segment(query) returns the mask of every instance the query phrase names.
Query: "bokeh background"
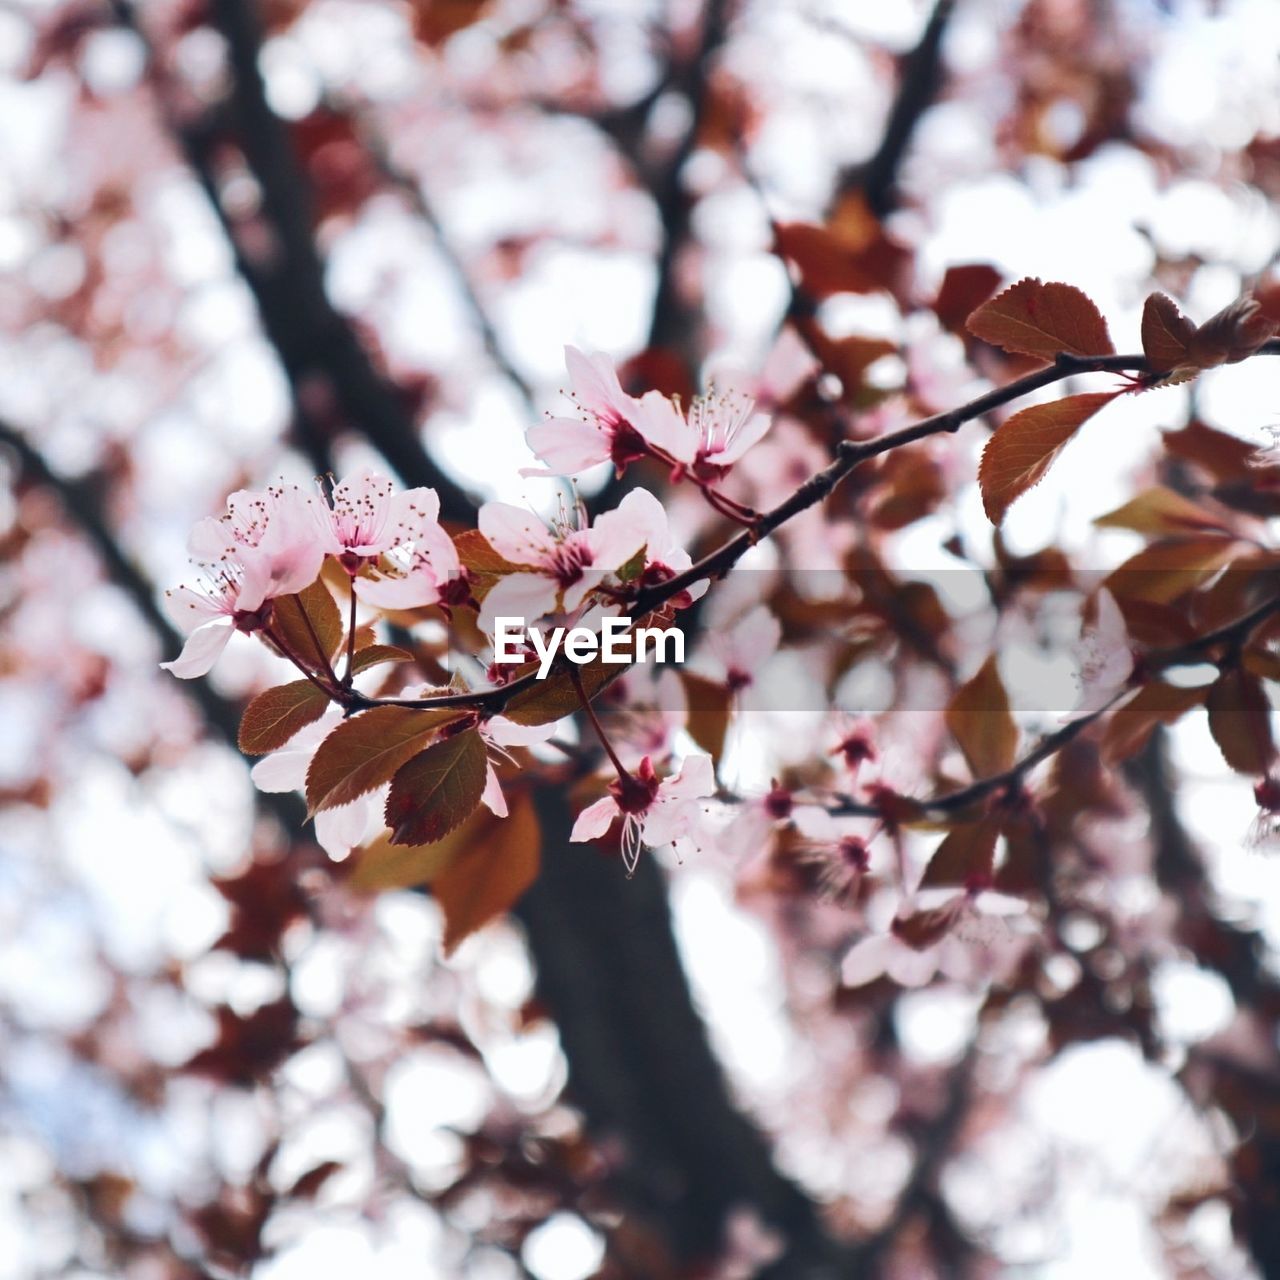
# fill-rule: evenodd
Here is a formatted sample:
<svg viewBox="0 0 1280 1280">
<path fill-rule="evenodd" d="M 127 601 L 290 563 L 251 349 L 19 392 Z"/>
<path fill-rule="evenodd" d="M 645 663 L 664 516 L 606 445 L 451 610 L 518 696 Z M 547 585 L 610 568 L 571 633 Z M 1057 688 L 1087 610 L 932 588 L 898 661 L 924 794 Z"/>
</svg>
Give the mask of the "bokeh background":
<svg viewBox="0 0 1280 1280">
<path fill-rule="evenodd" d="M 612 354 L 635 385 L 688 390 L 721 369 L 762 374 L 795 298 L 772 228 L 852 207 L 885 222 L 920 300 L 958 263 L 1074 283 L 1094 297 L 1131 350 L 1144 294 L 1160 286 L 1201 319 L 1268 275 L 1280 250 L 1280 7 L 1271 0 L 705 0 L 2 0 L 0 21 L 0 1277 L 529 1278 L 780 1275 L 1246 1277 L 1280 1270 L 1280 1139 L 1276 1139 L 1277 865 L 1249 847 L 1250 787 L 1224 771 L 1200 716 L 1164 738 L 1143 813 L 1123 810 L 1100 838 L 1118 872 L 1095 1028 L 1064 1037 L 1029 991 L 1005 1001 L 952 982 L 860 1003 L 837 989 L 842 926 L 829 909 L 743 888 L 743 852 L 622 879 L 615 863 L 547 872 L 519 910 L 442 959 L 440 913 L 420 892 L 363 897 L 333 886 L 296 805 L 256 794 L 233 738 L 240 703 L 280 673 L 264 651 L 235 648 L 210 681 L 183 687 L 157 669 L 174 652 L 158 593 L 184 577 L 186 530 L 240 485 L 373 464 L 442 489 L 446 517 L 466 522 L 475 497 L 554 504 L 556 483 L 523 477 L 525 428 L 558 402 L 566 342 Z M 1016 554 L 1056 542 L 1101 568 L 1129 536 L 1091 525 L 1128 495 L 1160 432 L 1191 414 L 1263 447 L 1280 413 L 1274 370 L 1261 360 L 1126 403 L 1012 515 L 1004 536 Z M 867 412 L 898 413 L 896 392 L 945 409 L 982 385 L 936 313 L 875 285 L 822 303 L 827 332 L 885 340 L 892 350 L 864 370 Z M 895 565 L 966 606 L 952 538 L 990 540 L 973 476 L 980 434 L 951 454 L 954 499 L 895 539 Z M 1168 885 L 1151 872 L 1152 839 L 1194 848 L 1204 950 L 1174 936 Z M 1070 678 L 1056 656 L 1014 637 L 1007 673 L 1032 698 Z M 738 782 L 764 786 L 786 751 L 768 723 L 736 745 Z M 839 1271 L 815 1271 L 827 1234 L 851 1244 Z M 1232 1159 L 1252 1124 L 1273 1131 L 1242 1170 Z M 1100 925 L 1081 910 L 1076 947 L 1089 953 Z M 604 473 L 583 481 L 588 501 L 612 484 Z"/>
</svg>

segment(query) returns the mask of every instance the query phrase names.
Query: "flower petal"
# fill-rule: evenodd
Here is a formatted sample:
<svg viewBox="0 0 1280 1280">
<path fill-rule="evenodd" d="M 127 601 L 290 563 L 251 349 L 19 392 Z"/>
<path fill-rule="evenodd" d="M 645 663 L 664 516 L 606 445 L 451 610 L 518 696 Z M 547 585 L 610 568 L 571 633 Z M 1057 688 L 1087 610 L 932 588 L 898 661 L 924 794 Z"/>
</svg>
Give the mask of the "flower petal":
<svg viewBox="0 0 1280 1280">
<path fill-rule="evenodd" d="M 610 797 L 605 797 L 591 805 L 578 815 L 570 835 L 570 842 L 582 842 L 594 839 L 604 835 L 608 831 L 619 811 L 615 801 Z"/>
<path fill-rule="evenodd" d="M 196 629 L 188 638 L 179 657 L 172 661 L 160 664 L 162 668 L 183 679 L 195 678 L 207 674 L 227 645 L 234 630 L 230 618 L 216 620 Z"/>
</svg>

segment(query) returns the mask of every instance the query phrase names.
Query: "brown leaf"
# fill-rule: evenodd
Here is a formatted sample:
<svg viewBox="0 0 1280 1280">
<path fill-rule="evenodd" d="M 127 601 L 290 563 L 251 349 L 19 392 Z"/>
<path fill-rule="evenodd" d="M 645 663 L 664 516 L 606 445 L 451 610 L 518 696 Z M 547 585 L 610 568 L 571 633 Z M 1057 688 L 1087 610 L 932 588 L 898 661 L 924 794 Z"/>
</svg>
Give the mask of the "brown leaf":
<svg viewBox="0 0 1280 1280">
<path fill-rule="evenodd" d="M 980 822 L 961 825 L 951 829 L 930 859 L 920 882 L 920 889 L 959 886 L 965 886 L 974 878 L 990 877 L 993 873 L 996 843 L 1000 833 L 1000 822 L 993 817 L 989 817 Z"/>
<path fill-rule="evenodd" d="M 481 807 L 449 834 L 430 844 L 406 845 L 392 843 L 391 832 L 386 832 L 353 854 L 346 866 L 351 867 L 345 882 L 352 891 L 371 893 L 392 889 L 410 888 L 432 883 L 460 853 L 467 849 L 487 826 L 490 811 Z"/>
<path fill-rule="evenodd" d="M 1138 693 L 1116 711 L 1109 719 L 1103 734 L 1101 747 L 1103 756 L 1109 764 L 1129 759 L 1141 751 L 1157 725 L 1171 725 L 1187 712 L 1204 701 L 1207 691 L 1206 687 L 1183 687 L 1170 684 L 1162 680 L 1154 680 L 1143 686 Z"/>
<path fill-rule="evenodd" d="M 1149 535 L 1166 536 L 1209 531 L 1229 532 L 1220 520 L 1202 507 L 1170 489 L 1159 485 L 1144 491 L 1118 508 L 1098 518 L 1093 522 L 1099 527 L 1128 529 Z"/>
<path fill-rule="evenodd" d="M 335 1174 L 342 1170 L 344 1166 L 339 1161 L 329 1160 L 315 1166 L 299 1176 L 283 1195 L 290 1199 L 313 1199 L 325 1183 Z"/>
<path fill-rule="evenodd" d="M 1029 407 L 1013 415 L 999 426 L 984 449 L 979 470 L 979 483 L 986 512 L 993 524 L 1001 524 L 1013 502 L 1041 480 L 1062 449 L 1081 426 L 1119 393 L 1104 392 L 1077 395 Z"/>
<path fill-rule="evenodd" d="M 1080 290 L 1072 286 L 1055 282 L 1044 283 L 1035 278 L 1024 278 L 982 306 L 969 317 L 967 328 L 974 335 L 1009 352 L 1036 356 L 1052 362 L 1061 352 L 1085 357 L 1114 353 L 1105 321 L 1095 304 Z"/>
<path fill-rule="evenodd" d="M 962 749 L 974 779 L 985 779 L 1005 772 L 1014 762 L 1020 734 L 1011 713 L 1008 695 L 999 676 L 994 653 L 976 674 L 956 691 L 946 712 L 946 725 Z"/>
<path fill-rule="evenodd" d="M 1259 300 L 1247 295 L 1235 301 L 1197 328 L 1189 344 L 1190 362 L 1201 369 L 1245 360 L 1276 333 L 1277 325 L 1261 313 Z"/>
<path fill-rule="evenodd" d="M 398 845 L 425 845 L 441 839 L 472 813 L 480 802 L 486 781 L 487 759 L 484 743 L 477 730 L 469 730 L 454 735 L 429 747 L 403 765 L 394 775 L 385 810 L 385 819 L 392 833 L 391 842 Z"/>
<path fill-rule="evenodd" d="M 322 579 L 318 579 L 299 594 L 277 598 L 274 602 L 271 617 L 271 628 L 291 655 L 315 672 L 323 672 L 344 639 L 344 630 L 338 606 Z"/>
<path fill-rule="evenodd" d="M 371 644 L 357 650 L 353 656 L 352 673 L 356 674 L 380 664 L 414 661 L 414 654 L 400 647 L 380 644 Z"/>
<path fill-rule="evenodd" d="M 324 691 L 308 680 L 303 679 L 268 689 L 254 697 L 245 709 L 239 726 L 238 743 L 241 750 L 250 755 L 264 754 L 282 747 L 302 728 L 320 718 L 328 706 L 328 698 Z"/>
<path fill-rule="evenodd" d="M 527 794 L 520 794 L 513 800 L 508 818 L 498 819 L 484 811 L 487 821 L 463 851 L 433 883 L 432 891 L 445 916 L 444 952 L 449 955 L 467 936 L 510 908 L 536 879 L 540 864 L 541 832 L 532 801 Z"/>
<path fill-rule="evenodd" d="M 799 273 L 803 290 L 811 298 L 820 299 L 840 292 L 869 293 L 882 290 L 893 292 L 910 259 L 909 252 L 885 234 L 880 224 L 860 201 L 846 202 L 837 218 L 828 226 L 795 222 L 774 224 L 774 249 L 777 254 L 793 263 Z"/>
<path fill-rule="evenodd" d="M 1141 325 L 1142 346 L 1153 372 L 1168 372 L 1190 363 L 1189 346 L 1196 327 L 1179 309 L 1173 301 L 1162 293 L 1152 293 L 1145 301 Z"/>
<path fill-rule="evenodd" d="M 443 726 L 460 718 L 461 712 L 448 708 L 418 710 L 404 707 L 382 706 L 364 712 L 338 726 L 320 745 L 308 770 L 305 789 L 311 813 L 345 804 L 390 780 L 401 766 L 424 748 L 428 742 Z"/>
<path fill-rule="evenodd" d="M 1104 583 L 1118 601 L 1138 600 L 1159 604 L 1170 604 L 1205 581 L 1237 555 L 1238 544 L 1228 537 L 1203 535 L 1198 537 L 1165 540 L 1153 543 L 1123 563 L 1108 576 Z"/>
<path fill-rule="evenodd" d="M 1206 702 L 1210 730 L 1228 765 L 1236 771 L 1253 776 L 1262 776 L 1268 772 L 1276 754 L 1271 729 L 1269 700 L 1259 679 L 1240 668 L 1232 668 L 1223 672 L 1210 688 Z"/>
<path fill-rule="evenodd" d="M 731 714 L 733 695 L 724 683 L 710 680 L 693 672 L 682 671 L 680 675 L 686 690 L 688 709 L 687 730 L 696 743 L 711 755 L 716 764 L 720 761 Z"/>
</svg>

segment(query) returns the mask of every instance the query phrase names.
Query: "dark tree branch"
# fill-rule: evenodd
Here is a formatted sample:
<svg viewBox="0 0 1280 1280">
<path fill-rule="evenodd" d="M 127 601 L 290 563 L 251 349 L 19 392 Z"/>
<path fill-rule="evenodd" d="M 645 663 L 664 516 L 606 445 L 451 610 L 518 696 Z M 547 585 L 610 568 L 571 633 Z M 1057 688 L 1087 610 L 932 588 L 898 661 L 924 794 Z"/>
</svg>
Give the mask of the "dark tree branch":
<svg viewBox="0 0 1280 1280">
<path fill-rule="evenodd" d="M 538 993 L 556 1013 L 569 1068 L 569 1088 L 598 1138 L 619 1137 L 628 1155 L 619 1177 L 620 1190 L 642 1218 L 657 1229 L 674 1256 L 685 1263 L 714 1257 L 721 1248 L 724 1217 L 735 1208 L 750 1208 L 785 1237 L 787 1254 L 767 1273 L 779 1280 L 859 1276 L 850 1254 L 826 1238 L 812 1203 L 774 1168 L 765 1139 L 733 1105 L 700 1018 L 692 1006 L 672 932 L 665 882 L 653 858 L 641 857 L 634 879 L 622 879 L 616 861 L 587 848 L 567 846 L 571 820 L 564 787 L 546 786 L 535 792 L 545 846 L 550 850 L 538 880 L 515 909 L 537 958 Z"/>
<path fill-rule="evenodd" d="M 918 44 L 902 60 L 899 87 L 877 149 L 868 161 L 843 173 L 836 186 L 840 195 L 857 189 L 863 193 L 872 212 L 881 219 L 893 211 L 897 203 L 897 186 L 900 170 L 919 122 L 933 102 L 941 86 L 944 75 L 941 52 L 948 24 L 955 7 L 955 0 L 937 0 Z"/>
<path fill-rule="evenodd" d="M 1266 960 L 1270 949 L 1263 934 L 1225 920 L 1213 908 L 1214 893 L 1200 852 L 1177 813 L 1169 767 L 1166 730 L 1158 727 L 1142 754 L 1125 768 L 1150 813 L 1155 878 L 1161 889 L 1181 907 L 1178 932 L 1197 962 L 1217 971 L 1228 984 L 1239 1010 L 1253 1014 L 1268 1031 L 1273 1047 L 1280 1018 L 1280 985 Z M 1280 1184 L 1280 1133 L 1270 1104 L 1276 1095 L 1275 1079 L 1280 1069 L 1280 1055 L 1273 1052 L 1272 1071 L 1260 1073 L 1250 1064 L 1211 1054 L 1194 1059 L 1208 1066 L 1216 1100 L 1236 1126 L 1240 1139 L 1232 1157 L 1239 1190 L 1233 1214 L 1235 1228 L 1265 1277 L 1280 1274 L 1280 1217 L 1275 1208 L 1275 1187 Z"/>
<path fill-rule="evenodd" d="M 728 0 L 706 0 L 698 49 L 688 64 L 674 77 L 670 86 L 686 97 L 690 112 L 689 123 L 670 159 L 652 185 L 664 234 L 656 266 L 657 284 L 647 345 L 672 350 L 687 360 L 692 359 L 692 316 L 681 297 L 676 268 L 689 237 L 693 206 L 683 186 L 684 169 L 695 148 L 710 97 L 709 85 L 711 64 L 726 35 Z"/>
<path fill-rule="evenodd" d="M 310 190 L 283 122 L 269 107 L 258 62 L 262 32 L 252 0 L 212 0 L 211 22 L 227 41 L 231 82 L 229 97 L 216 117 L 192 122 L 175 109 L 171 86 L 153 54 L 150 69 L 165 122 L 218 216 L 233 250 L 236 267 L 255 297 L 265 336 L 275 349 L 289 381 L 304 447 L 318 468 L 327 471 L 331 432 L 311 406 L 316 394 L 328 388 L 351 428 L 364 434 L 406 483 L 427 483 L 438 490 L 444 518 L 466 522 L 475 506 L 462 488 L 438 467 L 426 450 L 398 389 L 377 370 L 348 320 L 335 309 L 325 292 L 323 263 L 315 245 Z M 233 138 L 261 191 L 261 220 L 271 240 L 267 251 L 250 251 L 246 245 L 246 227 L 227 209 L 219 188 L 218 155 L 228 137 Z M 146 37 L 130 0 L 112 0 L 116 14 L 145 41 Z"/>
</svg>

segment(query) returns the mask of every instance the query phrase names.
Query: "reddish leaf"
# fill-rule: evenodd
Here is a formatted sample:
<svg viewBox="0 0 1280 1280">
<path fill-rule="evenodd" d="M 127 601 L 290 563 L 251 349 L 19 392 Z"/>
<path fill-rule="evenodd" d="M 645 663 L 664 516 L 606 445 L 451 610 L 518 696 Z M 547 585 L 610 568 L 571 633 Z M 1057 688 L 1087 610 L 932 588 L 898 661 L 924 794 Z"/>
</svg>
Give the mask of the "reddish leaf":
<svg viewBox="0 0 1280 1280">
<path fill-rule="evenodd" d="M 356 674 L 380 664 L 414 661 L 414 655 L 407 650 L 394 646 L 379 644 L 371 644 L 355 651 L 352 666 L 352 673 Z"/>
<path fill-rule="evenodd" d="M 1011 713 L 1008 696 L 998 673 L 995 656 L 991 655 L 976 675 L 957 690 L 946 712 L 946 725 L 961 748 L 975 779 L 984 779 L 1003 773 L 1014 763 L 1019 737 L 1019 733 Z"/>
<path fill-rule="evenodd" d="M 514 799 L 507 819 L 497 819 L 484 810 L 485 823 L 461 854 L 451 862 L 445 871 L 433 882 L 432 891 L 445 916 L 444 951 L 449 955 L 467 936 L 510 908 L 536 879 L 540 865 L 541 831 L 531 799 L 524 793 Z"/>
<path fill-rule="evenodd" d="M 1210 730 L 1228 765 L 1237 772 L 1260 777 L 1268 772 L 1276 754 L 1271 729 L 1269 700 L 1259 679 L 1238 667 L 1223 672 L 1210 688 L 1206 702 Z"/>
<path fill-rule="evenodd" d="M 290 1199 L 312 1199 L 330 1178 L 344 1167 L 339 1161 L 330 1160 L 321 1163 L 299 1176 L 283 1195 Z"/>
<path fill-rule="evenodd" d="M 1249 475 L 1254 470 L 1258 452 L 1257 446 L 1242 438 L 1195 421 L 1177 431 L 1164 433 L 1164 444 L 1167 450 L 1179 458 L 1196 464 L 1219 482 L 1228 482 Z"/>
<path fill-rule="evenodd" d="M 1258 299 L 1246 296 L 1230 304 L 1197 328 L 1189 343 L 1189 353 L 1192 363 L 1199 368 L 1209 368 L 1246 359 L 1276 333 L 1277 325 L 1261 313 Z"/>
<path fill-rule="evenodd" d="M 392 706 L 372 708 L 341 724 L 322 742 L 309 767 L 306 782 L 307 801 L 312 813 L 346 804 L 390 780 L 401 766 L 424 748 L 442 726 L 458 719 L 461 713 L 455 709 L 416 709 Z"/>
<path fill-rule="evenodd" d="M 271 617 L 271 629 L 279 638 L 290 655 L 298 659 L 312 671 L 322 672 L 339 648 L 344 638 L 344 630 L 338 606 L 322 579 L 318 579 L 301 593 L 278 598 L 274 602 Z"/>
<path fill-rule="evenodd" d="M 324 691 L 308 680 L 303 679 L 268 689 L 254 697 L 245 709 L 239 727 L 238 742 L 241 750 L 250 755 L 264 754 L 282 747 L 302 728 L 320 718 L 330 702 Z"/>
<path fill-rule="evenodd" d="M 978 307 L 989 299 L 999 286 L 1001 275 L 995 268 L 987 264 L 967 264 L 948 267 L 933 305 L 933 309 L 943 327 L 954 332 L 962 331 L 968 318 Z"/>
<path fill-rule="evenodd" d="M 1143 686 L 1140 691 L 1113 714 L 1107 723 L 1102 740 L 1102 754 L 1109 763 L 1127 760 L 1140 752 L 1157 725 L 1171 725 L 1187 712 L 1204 701 L 1207 691 L 1205 687 L 1179 687 L 1160 680 L 1155 680 Z"/>
<path fill-rule="evenodd" d="M 1029 407 L 1011 416 L 994 433 L 984 449 L 979 471 L 979 481 L 985 509 L 993 524 L 1001 524 L 1013 502 L 1041 480 L 1062 449 L 1081 426 L 1119 393 L 1104 392 L 1078 395 Z"/>
<path fill-rule="evenodd" d="M 1189 344 L 1195 332 L 1195 325 L 1182 314 L 1176 304 L 1163 293 L 1152 293 L 1145 301 L 1141 325 L 1142 346 L 1153 372 L 1168 372 L 1190 363 Z"/>
<path fill-rule="evenodd" d="M 964 886 L 976 878 L 990 878 L 993 873 L 996 843 L 1000 833 L 1000 824 L 996 819 L 989 817 L 980 822 L 966 824 L 952 828 L 929 860 L 920 883 L 920 889 L 958 886 Z"/>
<path fill-rule="evenodd" d="M 487 761 L 484 743 L 477 731 L 468 730 L 436 743 L 412 758 L 395 773 L 386 805 L 385 819 L 392 833 L 391 842 L 398 845 L 426 845 L 441 839 L 461 823 L 478 805 L 485 786 Z"/>
<path fill-rule="evenodd" d="M 812 298 L 823 298 L 839 292 L 868 293 L 883 290 L 892 292 L 910 260 L 909 252 L 887 236 L 878 222 L 861 201 L 845 201 L 832 224 L 825 226 L 795 222 L 774 224 L 774 249 L 777 254 L 793 263 L 798 270 L 804 292 Z"/>
<path fill-rule="evenodd" d="M 966 324 L 972 334 L 1009 352 L 1035 356 L 1051 361 L 1061 353 L 1088 356 L 1110 354 L 1114 352 L 1105 321 L 1095 304 L 1081 290 L 1069 285 L 1024 278 L 975 311 Z"/>
</svg>

